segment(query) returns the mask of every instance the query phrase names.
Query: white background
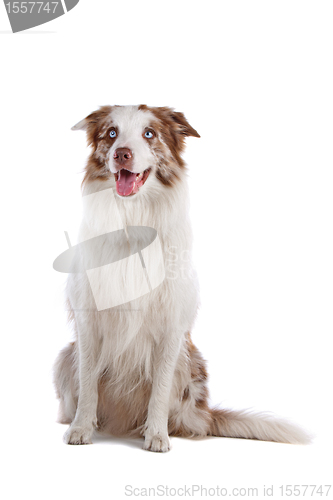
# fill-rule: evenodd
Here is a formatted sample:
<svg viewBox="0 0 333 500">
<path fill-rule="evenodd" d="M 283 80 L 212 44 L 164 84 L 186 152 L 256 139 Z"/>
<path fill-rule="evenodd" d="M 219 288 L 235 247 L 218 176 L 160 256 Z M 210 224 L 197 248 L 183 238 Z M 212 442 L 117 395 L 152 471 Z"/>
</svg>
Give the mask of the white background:
<svg viewBox="0 0 333 500">
<path fill-rule="evenodd" d="M 137 487 L 200 485 L 206 487 L 257 488 L 262 498 L 264 486 L 274 485 L 274 497 L 280 497 L 279 484 L 331 484 L 332 354 L 332 162 L 333 84 L 332 55 L 333 39 L 331 2 L 259 1 L 93 1 L 81 1 L 71 12 L 48 24 L 23 33 L 11 34 L 4 6 L 0 5 L 1 85 L 1 134 L 2 326 L 1 375 L 2 458 L 6 466 L 2 487 L 6 498 L 106 498 L 125 498 L 125 484 Z M 268 410 L 292 419 L 317 435 L 312 446 L 298 446 L 216 438 L 199 441 L 173 438 L 171 453 L 157 454 L 141 451 L 142 441 L 97 438 L 92 446 L 66 446 L 61 442 L 65 427 L 55 423 L 57 406 L 51 380 L 52 364 L 58 352 L 71 338 L 62 304 L 64 276 L 52 270 L 53 259 L 67 247 L 63 231 L 67 229 L 73 242 L 79 218 L 81 173 L 88 153 L 83 134 L 69 131 L 71 126 L 102 104 L 140 104 L 171 106 L 183 111 L 202 139 L 188 138 L 186 157 L 189 169 L 195 259 L 201 287 L 202 304 L 192 338 L 208 360 L 212 403 L 229 407 Z"/>
</svg>

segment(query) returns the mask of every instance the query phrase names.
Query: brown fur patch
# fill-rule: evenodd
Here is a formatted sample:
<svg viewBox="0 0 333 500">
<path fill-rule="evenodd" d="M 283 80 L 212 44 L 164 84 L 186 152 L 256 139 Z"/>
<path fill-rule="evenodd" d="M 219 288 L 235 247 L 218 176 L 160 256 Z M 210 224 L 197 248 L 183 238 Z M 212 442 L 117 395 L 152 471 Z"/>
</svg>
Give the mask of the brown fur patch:
<svg viewBox="0 0 333 500">
<path fill-rule="evenodd" d="M 182 398 L 182 401 L 186 401 L 189 397 L 190 395 L 190 391 L 188 385 L 184 390 Z"/>
<path fill-rule="evenodd" d="M 156 172 L 157 179 L 166 186 L 171 187 L 179 178 L 178 169 L 185 168 L 185 163 L 181 156 L 185 147 L 185 137 L 188 136 L 200 137 L 196 130 L 188 123 L 183 113 L 175 112 L 172 108 L 166 107 L 150 107 L 146 105 L 140 105 L 139 109 L 145 111 L 150 111 L 157 119 L 152 126 L 158 132 L 163 141 L 158 148 L 154 147 L 154 151 L 159 160 L 158 170 Z M 168 151 L 165 151 L 164 144 L 167 146 Z"/>
<path fill-rule="evenodd" d="M 110 177 L 110 172 L 106 164 L 107 154 L 115 139 L 111 138 L 108 132 L 112 127 L 111 113 L 114 106 L 102 106 L 100 109 L 87 116 L 85 120 L 86 125 L 84 127 L 87 133 L 87 144 L 93 148 L 88 159 L 85 171 L 85 175 L 82 184 L 83 185 L 87 182 L 97 179 L 104 181 Z"/>
<path fill-rule="evenodd" d="M 188 351 L 191 362 L 191 378 L 195 380 L 204 381 L 208 380 L 208 375 L 205 361 L 203 360 L 200 352 L 193 343 L 189 332 L 186 339 L 187 343 Z"/>
</svg>

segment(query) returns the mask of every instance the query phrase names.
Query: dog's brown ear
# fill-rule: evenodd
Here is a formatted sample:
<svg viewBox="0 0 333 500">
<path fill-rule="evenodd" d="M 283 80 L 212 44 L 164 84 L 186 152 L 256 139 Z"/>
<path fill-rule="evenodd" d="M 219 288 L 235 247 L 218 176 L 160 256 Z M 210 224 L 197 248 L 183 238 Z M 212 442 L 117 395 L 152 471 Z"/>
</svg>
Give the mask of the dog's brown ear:
<svg viewBox="0 0 333 500">
<path fill-rule="evenodd" d="M 172 119 L 177 125 L 178 132 L 185 136 L 191 136 L 195 137 L 200 138 L 200 136 L 198 132 L 191 126 L 185 117 L 183 113 L 170 110 L 171 112 L 170 114 Z"/>
<path fill-rule="evenodd" d="M 109 106 L 103 106 L 97 110 L 93 112 L 85 118 L 72 127 L 71 130 L 83 130 L 87 131 L 89 127 L 93 126 L 109 115 L 113 107 Z"/>
</svg>

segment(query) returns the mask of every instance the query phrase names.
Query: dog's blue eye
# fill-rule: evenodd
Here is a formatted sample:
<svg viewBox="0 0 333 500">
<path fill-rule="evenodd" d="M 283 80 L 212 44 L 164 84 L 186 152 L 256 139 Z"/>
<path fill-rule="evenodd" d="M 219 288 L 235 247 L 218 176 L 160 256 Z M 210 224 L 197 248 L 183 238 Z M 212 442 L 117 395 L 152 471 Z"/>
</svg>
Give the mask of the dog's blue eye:
<svg viewBox="0 0 333 500">
<path fill-rule="evenodd" d="M 115 130 L 111 130 L 109 135 L 110 135 L 111 138 L 115 138 L 116 136 L 117 135 Z"/>
<path fill-rule="evenodd" d="M 149 131 L 146 131 L 144 135 L 145 137 L 145 138 L 149 139 L 153 138 L 154 135 L 153 132 L 148 130 Z"/>
</svg>

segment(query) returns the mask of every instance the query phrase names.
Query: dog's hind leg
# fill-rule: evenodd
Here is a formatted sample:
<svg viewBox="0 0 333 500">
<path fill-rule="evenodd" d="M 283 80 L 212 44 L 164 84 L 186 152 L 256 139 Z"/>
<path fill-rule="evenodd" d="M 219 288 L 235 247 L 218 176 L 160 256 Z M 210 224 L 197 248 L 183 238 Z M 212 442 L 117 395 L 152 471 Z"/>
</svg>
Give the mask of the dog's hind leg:
<svg viewBox="0 0 333 500">
<path fill-rule="evenodd" d="M 72 342 L 60 352 L 54 364 L 53 379 L 57 396 L 60 401 L 57 422 L 70 424 L 74 419 L 77 407 L 78 393 L 77 362 L 76 343 Z"/>
<path fill-rule="evenodd" d="M 209 432 L 211 423 L 211 416 L 210 409 L 208 405 L 208 397 L 206 364 L 200 353 L 192 342 L 189 334 L 188 334 L 185 345 L 179 360 L 175 374 L 174 384 L 170 401 L 169 426 L 169 435 L 174 436 L 190 437 L 199 436 L 207 436 Z"/>
</svg>

